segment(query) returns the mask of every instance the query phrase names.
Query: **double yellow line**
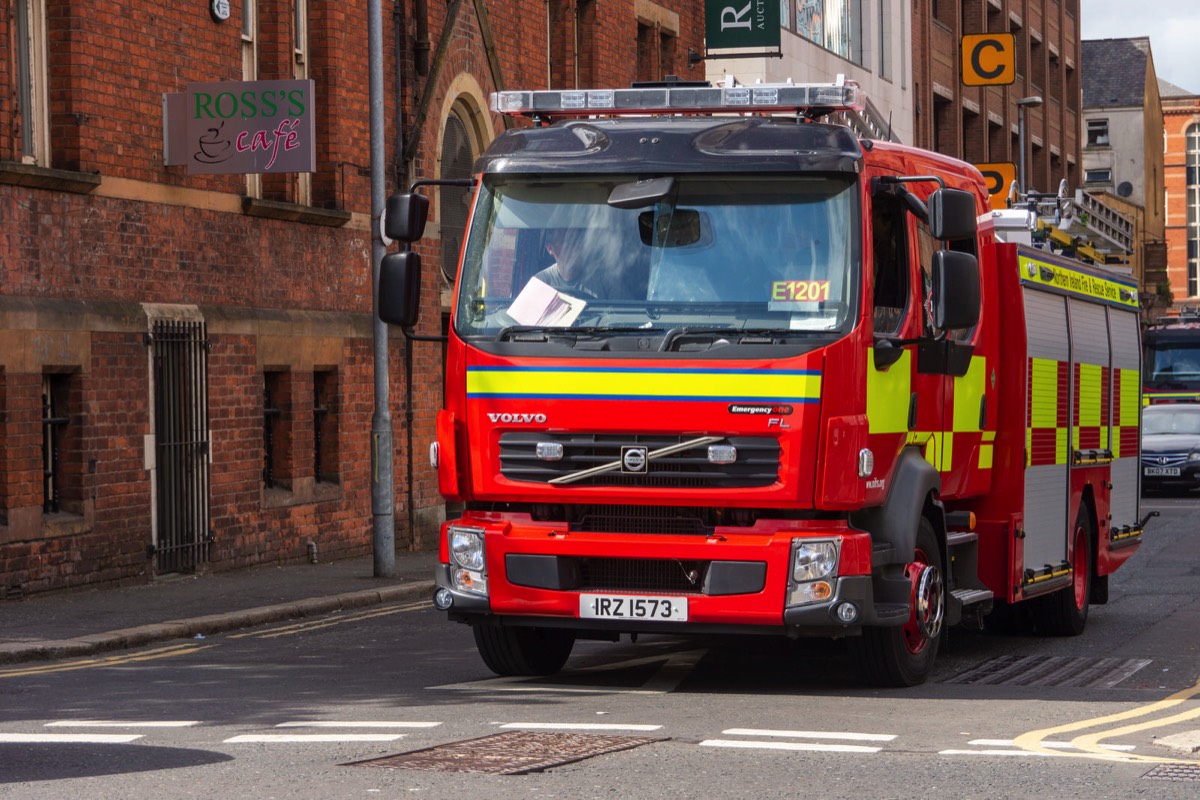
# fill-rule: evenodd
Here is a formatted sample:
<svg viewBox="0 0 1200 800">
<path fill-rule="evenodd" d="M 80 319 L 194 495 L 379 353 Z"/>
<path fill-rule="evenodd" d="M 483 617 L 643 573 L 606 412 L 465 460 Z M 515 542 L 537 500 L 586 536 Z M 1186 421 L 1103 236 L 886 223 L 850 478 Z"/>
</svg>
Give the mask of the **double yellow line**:
<svg viewBox="0 0 1200 800">
<path fill-rule="evenodd" d="M 1178 706 L 1200 695 L 1200 681 L 1193 686 L 1178 692 L 1156 703 L 1105 716 L 1030 732 L 1017 737 L 1013 741 L 1014 746 L 1033 753 L 1060 756 L 1067 755 L 1098 760 L 1126 762 L 1200 764 L 1200 760 L 1142 755 L 1108 750 L 1101 744 L 1104 740 L 1189 721 L 1200 717 L 1200 705 L 1187 711 L 1076 737 L 1070 743 L 1077 752 L 1048 748 L 1042 743 L 1049 737 L 1101 727 L 1158 714 Z"/>
<path fill-rule="evenodd" d="M 32 676 L 123 665 L 156 660 L 199 652 L 215 645 L 181 644 L 100 658 L 93 658 L 28 667 L 0 670 L 0 679 L 6 678 Z"/>
<path fill-rule="evenodd" d="M 270 639 L 300 634 L 332 627 L 343 624 L 430 608 L 431 604 L 428 599 L 403 605 L 384 607 L 340 616 L 328 617 L 297 623 L 269 628 L 265 630 L 248 631 L 231 635 L 226 638 L 232 639 L 250 638 L 261 639 Z"/>
</svg>

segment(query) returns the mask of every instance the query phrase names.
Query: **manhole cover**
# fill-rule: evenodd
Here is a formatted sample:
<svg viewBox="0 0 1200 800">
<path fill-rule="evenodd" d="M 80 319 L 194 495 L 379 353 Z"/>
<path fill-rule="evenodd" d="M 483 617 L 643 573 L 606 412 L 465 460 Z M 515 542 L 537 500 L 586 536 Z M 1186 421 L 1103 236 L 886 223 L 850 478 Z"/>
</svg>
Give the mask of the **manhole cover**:
<svg viewBox="0 0 1200 800">
<path fill-rule="evenodd" d="M 1200 763 L 1178 763 L 1176 764 L 1161 764 L 1156 766 L 1144 775 L 1143 778 L 1154 780 L 1180 782 L 1200 782 Z"/>
<path fill-rule="evenodd" d="M 1148 659 L 1074 658 L 1051 656 L 1004 656 L 989 661 L 949 679 L 946 683 L 1031 686 L 1111 688 L 1152 662 Z"/>
<path fill-rule="evenodd" d="M 346 766 L 366 766 L 396 769 L 416 769 L 513 775 L 548 769 L 599 755 L 633 748 L 641 745 L 664 740 L 664 738 L 525 731 L 512 731 L 459 742 L 455 742 L 392 756 L 353 763 Z"/>
</svg>

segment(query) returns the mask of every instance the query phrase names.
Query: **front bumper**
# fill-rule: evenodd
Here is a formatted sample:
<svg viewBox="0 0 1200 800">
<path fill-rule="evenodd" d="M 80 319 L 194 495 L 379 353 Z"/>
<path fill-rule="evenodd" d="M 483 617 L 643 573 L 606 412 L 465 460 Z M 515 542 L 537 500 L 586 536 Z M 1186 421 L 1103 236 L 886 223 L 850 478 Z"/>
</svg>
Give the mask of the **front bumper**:
<svg viewBox="0 0 1200 800">
<path fill-rule="evenodd" d="M 437 605 L 458 621 L 568 628 L 599 633 L 770 633 L 794 636 L 838 636 L 856 633 L 864 626 L 900 625 L 909 617 L 907 604 L 878 602 L 880 579 L 872 579 L 869 536 L 835 521 L 788 521 L 737 533 L 721 531 L 707 537 L 690 536 L 571 532 L 543 523 L 490 515 L 461 521 L 485 532 L 488 595 L 457 589 L 449 563 L 439 564 L 435 572 Z M 792 540 L 797 538 L 836 539 L 840 542 L 838 577 L 829 579 L 831 594 L 821 601 L 788 606 Z M 581 618 L 581 593 L 686 597 L 688 605 L 687 622 Z M 838 609 L 849 602 L 856 610 L 851 623 L 838 616 Z"/>
</svg>

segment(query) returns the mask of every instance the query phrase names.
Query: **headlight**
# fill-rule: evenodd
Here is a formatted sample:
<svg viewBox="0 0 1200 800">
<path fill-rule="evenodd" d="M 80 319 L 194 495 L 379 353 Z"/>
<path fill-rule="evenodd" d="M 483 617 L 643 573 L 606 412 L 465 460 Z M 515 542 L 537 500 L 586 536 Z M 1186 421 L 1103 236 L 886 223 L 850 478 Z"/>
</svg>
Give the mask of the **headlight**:
<svg viewBox="0 0 1200 800">
<path fill-rule="evenodd" d="M 800 583 L 823 579 L 836 574 L 838 558 L 837 543 L 830 541 L 815 541 L 793 540 L 793 563 L 792 576 L 794 581 Z"/>
<path fill-rule="evenodd" d="M 470 528 L 450 527 L 448 533 L 450 554 L 454 563 L 468 570 L 482 571 L 484 567 L 484 532 L 480 529 Z"/>
<path fill-rule="evenodd" d="M 1200 451 L 1193 451 L 1189 453 L 1188 460 L 1190 462 L 1200 462 Z"/>
</svg>

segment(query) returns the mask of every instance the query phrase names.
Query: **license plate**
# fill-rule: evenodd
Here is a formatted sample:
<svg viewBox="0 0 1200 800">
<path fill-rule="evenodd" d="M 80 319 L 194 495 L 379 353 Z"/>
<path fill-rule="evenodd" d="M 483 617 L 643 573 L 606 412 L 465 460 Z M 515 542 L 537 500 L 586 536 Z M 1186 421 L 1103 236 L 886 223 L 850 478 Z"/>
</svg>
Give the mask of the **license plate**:
<svg viewBox="0 0 1200 800">
<path fill-rule="evenodd" d="M 1144 476 L 1170 476 L 1177 477 L 1181 475 L 1181 469 L 1178 467 L 1144 467 Z"/>
<path fill-rule="evenodd" d="M 579 600 L 579 617 L 595 619 L 642 620 L 650 621 L 654 620 L 684 622 L 688 620 L 688 608 L 687 599 L 683 597 L 674 597 L 631 595 L 581 594 Z"/>
</svg>

